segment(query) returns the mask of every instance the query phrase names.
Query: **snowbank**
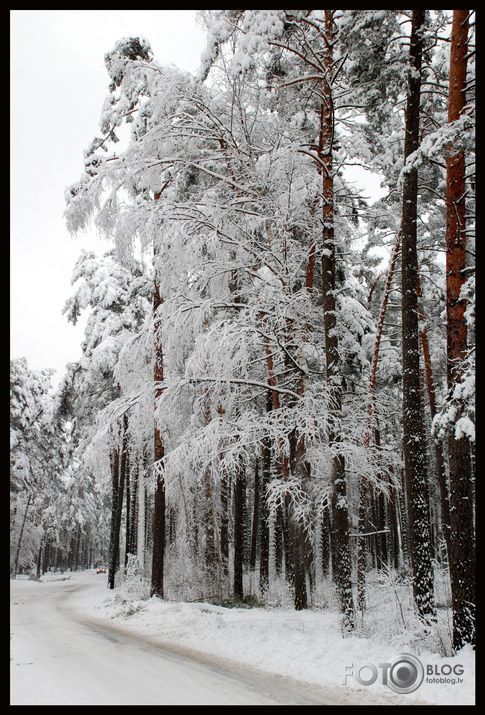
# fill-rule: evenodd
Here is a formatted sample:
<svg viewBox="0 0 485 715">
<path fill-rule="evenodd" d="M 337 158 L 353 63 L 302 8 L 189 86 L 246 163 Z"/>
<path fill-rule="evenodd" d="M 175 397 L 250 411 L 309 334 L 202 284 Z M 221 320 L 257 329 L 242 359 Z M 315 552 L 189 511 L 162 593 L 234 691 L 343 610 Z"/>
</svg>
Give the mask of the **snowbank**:
<svg viewBox="0 0 485 715">
<path fill-rule="evenodd" d="M 134 601 L 123 587 L 112 592 L 87 590 L 74 595 L 77 609 L 90 616 L 103 620 L 114 620 L 116 624 L 136 634 L 187 647 L 268 672 L 294 678 L 324 687 L 358 688 L 367 694 L 392 694 L 391 690 L 383 684 L 380 664 L 390 662 L 400 654 L 413 652 L 404 637 L 392 640 L 376 637 L 341 636 L 338 612 L 329 609 L 298 612 L 287 609 L 259 608 L 255 609 L 219 607 L 208 603 L 183 603 L 165 602 L 157 598 Z M 404 704 L 432 703 L 437 704 L 473 704 L 475 675 L 474 652 L 470 647 L 451 658 L 443 658 L 433 653 L 421 651 L 418 656 L 424 667 L 424 681 L 414 693 L 398 696 Z M 354 674 L 367 664 L 373 664 L 379 675 L 374 683 L 364 688 L 357 681 Z M 365 668 L 361 673 L 362 679 L 369 679 L 371 670 Z"/>
</svg>

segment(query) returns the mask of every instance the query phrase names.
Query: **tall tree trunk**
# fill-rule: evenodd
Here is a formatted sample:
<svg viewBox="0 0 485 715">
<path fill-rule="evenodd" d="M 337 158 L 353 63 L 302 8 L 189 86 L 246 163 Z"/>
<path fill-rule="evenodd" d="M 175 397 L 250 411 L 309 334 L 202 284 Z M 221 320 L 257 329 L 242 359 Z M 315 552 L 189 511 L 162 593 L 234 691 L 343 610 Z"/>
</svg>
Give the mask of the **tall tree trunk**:
<svg viewBox="0 0 485 715">
<path fill-rule="evenodd" d="M 358 516 L 358 531 L 359 535 L 357 539 L 357 607 L 362 615 L 366 607 L 366 537 L 364 535 L 366 532 L 366 518 L 368 493 L 368 482 L 363 477 L 359 477 L 358 484 L 359 501 Z"/>
<path fill-rule="evenodd" d="M 436 617 L 434 597 L 434 580 L 429 546 L 430 539 L 428 483 L 421 404 L 417 286 L 418 269 L 417 248 L 417 206 L 418 178 L 417 169 L 413 168 L 404 175 L 401 231 L 402 243 L 402 348 L 403 370 L 403 445 L 406 487 L 408 500 L 414 602 L 418 615 L 423 621 L 428 622 Z M 408 90 L 405 121 L 404 160 L 419 148 L 421 74 L 425 10 L 413 10 L 410 43 L 410 61 L 411 71 L 408 81 Z"/>
<path fill-rule="evenodd" d="M 259 510 L 260 506 L 259 481 L 259 459 L 257 455 L 255 462 L 254 479 L 254 493 L 253 514 L 251 536 L 250 562 L 249 564 L 250 570 L 254 571 L 256 566 L 257 551 L 259 527 Z"/>
<path fill-rule="evenodd" d="M 234 483 L 234 582 L 233 586 L 235 599 L 243 600 L 243 562 L 244 540 L 244 512 L 245 490 L 245 473 L 243 465 L 239 465 Z"/>
<path fill-rule="evenodd" d="M 387 522 L 389 530 L 389 567 L 397 569 L 401 566 L 401 555 L 400 540 L 398 518 L 398 494 L 396 489 L 391 483 L 389 486 L 389 497 L 387 513 Z"/>
<path fill-rule="evenodd" d="M 451 534 L 449 554 L 450 577 L 453 612 L 453 647 L 458 650 L 466 643 L 475 643 L 475 553 L 473 519 L 473 500 L 470 443 L 466 436 L 457 439 L 454 433 L 448 439 L 449 475 L 450 483 L 450 520 Z M 461 364 L 467 353 L 467 327 L 464 315 L 466 306 L 465 301 L 460 300 L 461 289 L 465 281 L 466 251 L 465 186 L 465 158 L 463 152 L 458 152 L 447 158 L 446 211 L 446 287 L 448 386 L 449 391 L 461 380 Z M 466 87 L 469 15 L 470 10 L 454 10 L 451 40 L 448 122 L 456 121 L 462 115 L 466 101 L 465 91 Z"/>
<path fill-rule="evenodd" d="M 20 555 L 22 541 L 28 512 L 32 499 L 32 493 L 29 494 L 23 517 L 17 545 L 15 560 L 13 574 L 16 575 L 18 571 L 18 567 Z"/>
<path fill-rule="evenodd" d="M 43 574 L 48 572 L 50 564 L 50 560 L 49 562 L 50 556 L 51 546 L 49 537 L 47 538 L 45 543 L 42 567 L 42 572 Z"/>
<path fill-rule="evenodd" d="M 137 552 L 137 489 L 139 466 L 137 462 L 135 461 L 130 471 L 133 477 L 132 482 L 130 509 L 130 531 L 129 552 L 136 556 Z"/>
<path fill-rule="evenodd" d="M 163 585 L 164 571 L 165 533 L 166 508 L 165 501 L 165 484 L 164 479 L 157 468 L 157 479 L 154 502 L 154 507 L 152 527 L 153 541 L 151 586 L 150 590 L 151 596 L 155 595 L 161 598 L 164 596 L 164 583 Z M 163 458 L 163 445 L 159 436 L 159 431 L 157 427 L 155 439 L 156 447 L 155 452 L 159 459 Z"/>
<path fill-rule="evenodd" d="M 81 526 L 79 525 L 77 529 L 76 536 L 76 547 L 74 561 L 74 570 L 77 571 L 79 566 L 79 558 L 81 539 Z"/>
<path fill-rule="evenodd" d="M 119 535 L 116 528 L 119 496 L 119 484 L 120 478 L 119 471 L 119 447 L 112 450 L 111 459 L 112 490 L 111 509 L 111 523 L 110 534 L 109 557 L 108 582 L 108 588 L 114 589 L 116 565 L 116 542 Z"/>
<path fill-rule="evenodd" d="M 262 594 L 267 590 L 269 583 L 269 511 L 267 497 L 267 489 L 271 479 L 271 446 L 270 439 L 267 435 L 263 440 L 261 446 L 261 459 L 262 463 L 260 521 L 260 569 L 259 582 L 260 594 Z M 272 400 L 271 395 L 268 390 L 266 409 L 269 413 L 272 408 Z"/>
<path fill-rule="evenodd" d="M 137 546 L 137 558 L 143 573 L 145 572 L 145 501 L 145 468 L 143 454 L 141 457 L 141 464 L 139 465 L 138 488 L 138 523 Z"/>
<path fill-rule="evenodd" d="M 39 548 L 37 560 L 36 574 L 37 578 L 40 578 L 41 574 L 42 554 L 43 546 L 42 542 Z"/>
<path fill-rule="evenodd" d="M 159 427 L 155 423 L 154 434 L 154 465 L 156 484 L 154 502 L 153 527 L 152 531 L 153 537 L 152 566 L 150 594 L 162 598 L 164 595 L 164 571 L 166 506 L 165 501 L 165 483 L 163 472 L 162 461 L 164 457 L 164 445 Z M 163 359 L 163 348 L 160 322 L 158 311 L 163 302 L 160 292 L 160 286 L 156 277 L 154 286 L 153 301 L 154 341 L 154 355 L 155 411 L 157 406 L 157 401 L 163 393 L 162 383 L 164 378 Z M 154 245 L 154 269 L 156 274 L 159 268 L 156 264 L 158 253 L 158 247 Z M 157 192 L 154 196 L 155 201 L 159 200 L 161 192 Z"/>
<path fill-rule="evenodd" d="M 126 490 L 125 523 L 125 556 L 124 561 L 125 571 L 128 561 L 128 555 L 130 552 L 131 530 L 131 502 L 130 479 L 129 459 L 129 455 L 127 455 L 126 462 Z"/>
<path fill-rule="evenodd" d="M 401 472 L 401 487 L 398 493 L 398 500 L 397 511 L 399 518 L 403 559 L 406 568 L 409 568 L 411 564 L 411 557 L 410 534 L 409 521 L 408 517 L 409 511 L 407 504 L 408 504 L 408 496 L 406 492 L 404 477 L 404 468 Z"/>
<path fill-rule="evenodd" d="M 384 490 L 373 488 L 373 493 L 375 500 L 375 508 L 376 512 L 375 529 L 377 532 L 376 537 L 377 541 L 376 545 L 377 549 L 377 568 L 382 569 L 384 564 L 388 563 L 388 534 L 386 531 L 386 500 Z M 375 428 L 375 443 L 378 449 L 381 447 L 381 436 L 379 428 Z M 384 482 L 384 477 L 381 475 L 381 481 Z"/>
<path fill-rule="evenodd" d="M 334 115 L 332 90 L 330 79 L 333 69 L 333 47 L 336 37 L 333 10 L 325 10 L 325 39 L 323 48 L 326 77 L 322 82 L 323 101 L 321 107 L 321 132 L 319 146 L 319 157 L 321 161 L 322 171 L 323 228 L 322 232 L 323 246 L 321 263 L 322 273 L 322 292 L 323 298 L 326 371 L 330 395 L 329 403 L 333 425 L 339 422 L 341 417 L 342 393 L 336 307 L 336 254 L 334 224 L 334 192 L 333 159 Z M 354 626 L 354 607 L 351 580 L 351 564 L 345 466 L 344 458 L 339 449 L 340 435 L 332 425 L 328 433 L 329 445 L 333 452 L 332 463 L 332 486 L 331 499 L 332 521 L 332 570 L 340 601 L 344 630 L 351 630 Z"/>
<path fill-rule="evenodd" d="M 329 510 L 328 506 L 324 506 L 321 510 L 320 523 L 320 555 L 322 576 L 325 577 L 328 575 L 330 559 L 330 529 Z"/>
<path fill-rule="evenodd" d="M 120 459 L 120 469 L 119 490 L 117 506 L 117 516 L 116 529 L 117 533 L 115 547 L 116 558 L 115 561 L 115 571 L 119 568 L 120 564 L 121 530 L 123 505 L 124 491 L 128 467 L 128 435 L 127 435 L 128 419 L 126 413 L 123 418 L 123 428 L 122 445 Z"/>
<path fill-rule="evenodd" d="M 221 515 L 220 524 L 220 547 L 223 569 L 224 579 L 227 575 L 229 559 L 229 515 L 228 511 L 229 507 L 228 502 L 228 498 L 227 475 L 221 475 L 220 480 Z"/>
<path fill-rule="evenodd" d="M 294 604 L 296 610 L 301 610 L 307 608 L 308 602 L 308 597 L 306 585 L 306 550 L 305 546 L 306 538 L 304 527 L 300 519 L 298 519 L 295 513 L 295 506 L 292 500 L 288 501 L 288 515 L 289 521 L 288 525 L 289 539 L 291 546 L 291 569 L 292 585 L 294 589 Z M 296 430 L 294 429 L 290 435 L 290 473 L 293 475 L 298 475 L 301 483 L 303 481 L 297 462 L 297 451 L 298 447 L 297 443 Z"/>
<path fill-rule="evenodd" d="M 116 450 L 114 451 L 113 464 L 112 468 L 113 472 L 113 485 L 116 480 L 116 490 L 113 486 L 113 500 L 115 507 L 112 513 L 111 539 L 110 546 L 110 561 L 108 581 L 108 585 L 110 589 L 114 589 L 115 579 L 115 574 L 118 568 L 120 559 L 120 535 L 122 516 L 124 487 L 126 471 L 127 453 L 128 448 L 127 435 L 127 417 L 125 413 L 123 420 L 123 429 L 121 445 L 121 454 Z"/>
</svg>

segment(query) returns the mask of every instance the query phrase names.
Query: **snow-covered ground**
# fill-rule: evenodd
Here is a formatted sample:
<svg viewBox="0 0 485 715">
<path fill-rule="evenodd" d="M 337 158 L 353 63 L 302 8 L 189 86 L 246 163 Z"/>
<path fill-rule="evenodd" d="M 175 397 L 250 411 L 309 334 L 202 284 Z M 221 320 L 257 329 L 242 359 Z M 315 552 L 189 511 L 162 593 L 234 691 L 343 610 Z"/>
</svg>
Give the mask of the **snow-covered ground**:
<svg viewBox="0 0 485 715">
<path fill-rule="evenodd" d="M 342 638 L 337 615 L 333 610 L 297 612 L 287 609 L 261 609 L 223 608 L 203 603 L 176 603 L 138 599 L 126 586 L 109 593 L 106 589 L 106 578 L 91 571 L 72 575 L 67 581 L 49 580 L 39 583 L 27 581 L 12 581 L 12 703 L 79 704 L 245 703 L 348 704 L 474 704 L 474 652 L 466 649 L 452 659 L 421 652 L 419 657 L 425 668 L 424 681 L 417 691 L 406 695 L 396 695 L 382 681 L 381 663 L 389 662 L 403 651 L 397 641 L 394 648 L 387 639 L 350 637 Z M 364 688 L 352 675 L 369 662 L 377 668 L 378 676 L 374 683 Z M 427 667 L 443 669 L 441 677 L 455 682 L 427 683 Z M 367 680 L 371 671 L 367 668 L 360 673 Z M 448 673 L 451 665 L 461 674 Z"/>
</svg>

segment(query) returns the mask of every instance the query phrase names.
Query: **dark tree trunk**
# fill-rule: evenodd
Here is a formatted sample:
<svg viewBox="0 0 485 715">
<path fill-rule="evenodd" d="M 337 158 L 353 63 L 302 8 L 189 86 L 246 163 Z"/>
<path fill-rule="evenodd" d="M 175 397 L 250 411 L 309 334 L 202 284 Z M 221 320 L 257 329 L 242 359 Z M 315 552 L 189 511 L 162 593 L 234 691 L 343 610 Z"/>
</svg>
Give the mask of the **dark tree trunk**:
<svg viewBox="0 0 485 715">
<path fill-rule="evenodd" d="M 334 194 L 333 159 L 334 115 L 332 89 L 328 78 L 332 75 L 333 61 L 333 45 L 336 38 L 336 31 L 334 21 L 334 10 L 325 10 L 325 40 L 323 46 L 324 60 L 327 76 L 322 82 L 322 90 L 324 101 L 321 106 L 321 132 L 319 146 L 319 156 L 322 168 L 323 228 L 322 232 L 323 246 L 321 263 L 326 367 L 327 379 L 329 385 L 331 410 L 334 423 L 338 423 L 341 415 L 342 392 L 337 324 L 336 299 L 336 253 L 334 227 Z M 350 554 L 348 509 L 346 491 L 345 461 L 338 448 L 340 437 L 339 432 L 332 427 L 328 435 L 329 443 L 334 455 L 332 459 L 332 488 L 331 499 L 332 521 L 332 570 L 340 601 L 344 630 L 351 630 L 354 626 L 354 607 L 351 580 L 351 558 Z"/>
<path fill-rule="evenodd" d="M 254 475 L 254 496 L 253 513 L 251 537 L 250 561 L 249 566 L 250 570 L 254 571 L 256 567 L 259 526 L 259 509 L 260 505 L 259 482 L 259 460 L 256 456 Z"/>
<path fill-rule="evenodd" d="M 81 528 L 82 527 L 78 526 L 76 535 L 76 539 L 75 541 L 76 545 L 74 561 L 74 570 L 77 571 L 79 566 L 79 559 L 81 540 Z"/>
<path fill-rule="evenodd" d="M 50 552 L 51 548 L 50 545 L 50 541 L 51 540 L 47 539 L 44 548 L 44 554 L 43 558 L 42 571 L 43 573 L 47 573 L 49 568 L 50 563 L 49 565 Z"/>
<path fill-rule="evenodd" d="M 129 455 L 127 455 L 126 464 L 126 489 L 125 522 L 125 555 L 124 560 L 125 572 L 128 560 L 128 555 L 130 552 L 131 530 L 131 503 L 130 478 L 129 459 Z"/>
<path fill-rule="evenodd" d="M 40 578 L 41 574 L 42 553 L 42 543 L 39 548 L 37 560 L 36 574 L 37 578 Z"/>
<path fill-rule="evenodd" d="M 108 584 L 108 589 L 114 589 L 116 565 L 116 541 L 119 534 L 116 527 L 119 496 L 119 484 L 120 478 L 119 471 L 119 449 L 115 448 L 112 453 L 111 458 L 112 491 L 111 510 L 111 523 L 110 534 L 109 557 Z"/>
<path fill-rule="evenodd" d="M 267 590 L 269 583 L 269 511 L 267 497 L 267 489 L 271 480 L 271 445 L 269 437 L 265 437 L 262 442 L 261 449 L 262 472 L 261 479 L 260 520 L 260 570 L 259 583 L 260 593 L 262 594 Z M 268 391 L 266 408 L 269 413 L 272 408 L 272 400 L 271 395 Z"/>
<path fill-rule="evenodd" d="M 112 491 L 112 513 L 110 537 L 110 559 L 108 575 L 108 587 L 113 590 L 115 583 L 115 575 L 119 565 L 120 551 L 120 536 L 122 513 L 127 451 L 127 437 L 126 433 L 127 425 L 127 416 L 125 415 L 123 419 L 123 430 L 121 444 L 121 450 L 117 448 L 113 451 L 111 462 L 113 484 Z"/>
<path fill-rule="evenodd" d="M 295 508 L 292 501 L 288 498 L 288 531 L 291 554 L 291 568 L 288 579 L 294 590 L 294 604 L 296 610 L 301 610 L 308 607 L 308 597 L 306 585 L 306 551 L 305 544 L 306 538 L 304 526 L 295 514 Z M 296 432 L 294 429 L 290 435 L 290 474 L 299 476 L 300 483 L 303 482 L 302 473 L 298 474 L 299 469 L 297 455 L 297 439 Z"/>
<path fill-rule="evenodd" d="M 410 533 L 411 558 L 413 573 L 413 593 L 416 610 L 421 620 L 428 622 L 435 619 L 434 582 L 430 551 L 429 504 L 424 432 L 421 409 L 417 284 L 418 272 L 417 247 L 417 214 L 418 180 L 417 168 L 413 168 L 404 176 L 403 187 L 401 232 L 402 242 L 402 348 L 403 370 L 403 446 Z M 419 148 L 421 74 L 425 10 L 413 10 L 410 43 L 410 63 L 412 71 L 408 79 L 408 90 L 405 120 L 404 160 Z"/>
<path fill-rule="evenodd" d="M 234 483 L 234 582 L 233 586 L 235 599 L 243 600 L 243 567 L 244 545 L 244 512 L 245 490 L 245 473 L 242 464 L 238 469 Z"/>
<path fill-rule="evenodd" d="M 403 558 L 402 540 L 399 525 L 399 498 L 394 489 L 393 491 L 393 495 L 391 515 L 391 522 L 394 536 L 393 540 L 394 556 L 394 564 L 396 569 L 399 569 L 402 565 L 404 559 Z"/>
<path fill-rule="evenodd" d="M 130 470 L 132 475 L 132 492 L 130 508 L 131 517 L 130 518 L 130 533 L 129 552 L 135 556 L 137 553 L 138 525 L 137 526 L 138 503 L 137 499 L 138 487 L 138 471 L 139 467 L 136 461 L 134 467 Z"/>
<path fill-rule="evenodd" d="M 474 508 L 470 443 L 466 436 L 457 439 L 453 433 L 448 440 L 449 475 L 450 485 L 450 519 L 451 535 L 449 553 L 449 560 L 453 613 L 453 646 L 457 650 L 467 643 L 475 644 L 475 544 L 473 524 Z M 448 385 L 449 392 L 461 379 L 461 364 L 467 353 L 467 327 L 464 315 L 466 304 L 460 297 L 461 289 L 465 281 L 466 253 L 465 182 L 465 157 L 463 151 L 451 155 L 447 160 L 446 213 L 447 331 Z M 462 115 L 466 102 L 465 90 L 466 86 L 468 42 L 469 10 L 454 10 L 451 40 L 448 122 L 456 121 Z"/>
<path fill-rule="evenodd" d="M 375 503 L 375 516 L 376 544 L 377 568 L 382 569 L 388 562 L 388 535 L 386 532 L 386 498 L 384 492 L 374 488 L 373 491 Z M 375 444 L 379 449 L 381 446 L 381 438 L 380 431 L 377 427 L 375 430 Z M 385 481 L 383 475 L 379 475 L 381 481 Z"/>
<path fill-rule="evenodd" d="M 275 568 L 276 576 L 278 577 L 282 574 L 283 566 L 283 533 L 284 529 L 283 516 L 283 510 L 281 506 L 278 506 L 275 511 L 274 532 L 274 542 Z"/>
<path fill-rule="evenodd" d="M 163 587 L 164 565 L 165 537 L 165 486 L 163 478 L 158 478 L 155 494 L 152 532 L 153 536 L 152 572 L 151 581 L 151 596 L 155 595 L 162 598 L 164 594 Z"/>
<path fill-rule="evenodd" d="M 366 522 L 368 482 L 361 477 L 358 479 L 359 497 L 358 520 L 357 555 L 357 607 L 362 615 L 366 607 L 366 543 L 367 537 L 363 535 L 366 533 Z"/>
<path fill-rule="evenodd" d="M 329 510 L 328 506 L 324 506 L 321 510 L 320 523 L 320 552 L 322 576 L 326 577 L 329 571 L 330 555 L 330 531 Z"/>
<path fill-rule="evenodd" d="M 223 563 L 224 575 L 226 575 L 228 570 L 229 556 L 229 511 L 228 499 L 227 478 L 225 475 L 221 475 L 220 483 L 221 497 L 221 520 L 220 531 L 221 555 Z"/>
<path fill-rule="evenodd" d="M 145 530 L 145 551 L 150 551 L 152 547 L 153 525 L 153 520 L 150 520 L 150 516 L 153 517 L 153 510 L 154 506 L 152 497 L 148 495 L 148 493 L 145 489 L 145 524 L 144 522 Z"/>
<path fill-rule="evenodd" d="M 126 471 L 128 442 L 127 441 L 127 416 L 125 415 L 123 419 L 123 429 L 121 451 L 121 455 L 116 449 L 114 453 L 112 470 L 113 472 L 113 478 L 116 483 L 116 490 L 113 486 L 113 502 L 115 506 L 112 515 L 112 524 L 110 550 L 110 562 L 108 580 L 108 588 L 114 589 L 116 571 L 118 570 L 120 559 L 120 535 L 122 516 L 124 487 Z"/>
<path fill-rule="evenodd" d="M 243 513 L 243 570 L 247 572 L 249 569 L 250 556 L 251 540 L 251 524 L 249 500 L 248 498 L 247 479 L 246 473 L 244 470 L 244 486 Z"/>
<path fill-rule="evenodd" d="M 405 489 L 404 476 L 404 470 L 401 471 L 401 488 L 398 494 L 398 500 L 397 511 L 399 518 L 403 559 L 405 566 L 410 568 L 411 562 L 411 554 L 409 528 L 408 518 L 407 497 Z"/>
<path fill-rule="evenodd" d="M 17 545 L 13 574 L 16 575 L 18 571 L 18 567 L 20 555 L 22 541 L 28 512 L 32 499 L 32 495 L 30 492 L 29 494 L 27 502 L 23 517 Z"/>
</svg>

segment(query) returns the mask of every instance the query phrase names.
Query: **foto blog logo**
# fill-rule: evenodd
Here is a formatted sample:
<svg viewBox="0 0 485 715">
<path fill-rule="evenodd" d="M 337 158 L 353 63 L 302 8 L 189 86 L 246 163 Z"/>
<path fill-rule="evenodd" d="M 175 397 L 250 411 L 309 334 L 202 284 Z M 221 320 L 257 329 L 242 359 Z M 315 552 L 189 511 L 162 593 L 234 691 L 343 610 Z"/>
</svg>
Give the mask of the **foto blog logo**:
<svg viewBox="0 0 485 715">
<path fill-rule="evenodd" d="M 360 685 L 369 686 L 374 684 L 378 680 L 380 670 L 383 685 L 387 685 L 393 691 L 400 694 L 407 694 L 416 690 L 422 683 L 424 676 L 424 668 L 420 660 L 414 656 L 409 654 L 401 654 L 393 658 L 390 662 L 380 663 L 377 668 L 373 663 L 367 663 L 357 668 L 352 665 L 346 667 L 345 681 L 344 684 L 347 684 L 347 678 L 353 676 Z"/>
<path fill-rule="evenodd" d="M 373 685 L 378 679 L 380 671 L 382 684 L 399 694 L 408 694 L 418 689 L 422 683 L 425 675 L 425 665 L 414 655 L 404 653 L 398 655 L 388 662 L 381 663 L 377 666 L 371 663 L 367 663 L 357 668 L 352 665 L 345 668 L 344 686 L 349 677 L 353 677 L 360 685 L 367 686 Z M 440 665 L 426 665 L 426 683 L 442 684 L 447 683 L 452 684 L 463 683 L 463 678 L 453 676 L 463 676 L 464 669 L 462 664 L 444 664 Z"/>
</svg>

